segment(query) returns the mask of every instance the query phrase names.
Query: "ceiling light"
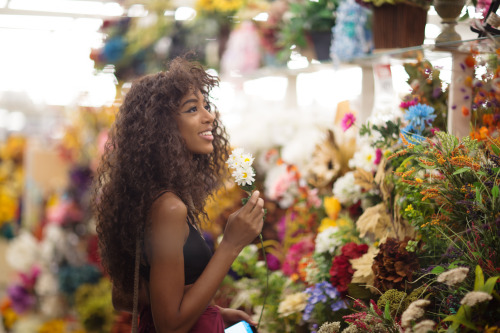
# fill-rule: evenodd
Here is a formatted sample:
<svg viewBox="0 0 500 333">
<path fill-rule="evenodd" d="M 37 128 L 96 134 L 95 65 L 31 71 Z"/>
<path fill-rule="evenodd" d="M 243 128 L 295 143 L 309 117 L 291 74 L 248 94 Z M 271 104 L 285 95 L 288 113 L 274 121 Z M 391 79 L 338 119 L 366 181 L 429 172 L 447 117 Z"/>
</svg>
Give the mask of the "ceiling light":
<svg viewBox="0 0 500 333">
<path fill-rule="evenodd" d="M 102 16 L 121 16 L 124 11 L 120 4 L 115 2 L 86 1 L 80 0 L 76 1 L 68 0 L 10 0 L 7 7 L 11 9 L 48 12 L 61 13 L 91 15 Z"/>
<path fill-rule="evenodd" d="M 196 10 L 190 7 L 178 7 L 175 11 L 175 20 L 180 21 L 190 20 L 194 18 L 196 15 Z"/>
</svg>

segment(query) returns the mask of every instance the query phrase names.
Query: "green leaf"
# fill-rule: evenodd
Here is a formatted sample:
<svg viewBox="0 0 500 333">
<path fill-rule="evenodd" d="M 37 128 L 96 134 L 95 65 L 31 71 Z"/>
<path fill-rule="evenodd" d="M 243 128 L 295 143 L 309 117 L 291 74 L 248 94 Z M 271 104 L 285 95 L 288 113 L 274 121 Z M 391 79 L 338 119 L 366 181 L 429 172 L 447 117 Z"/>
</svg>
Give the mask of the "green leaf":
<svg viewBox="0 0 500 333">
<path fill-rule="evenodd" d="M 465 168 L 461 168 L 457 170 L 453 173 L 453 175 L 460 174 L 464 172 L 472 170 L 470 168 L 464 167 Z"/>
<path fill-rule="evenodd" d="M 437 266 L 433 268 L 430 273 L 433 274 L 439 275 L 440 274 L 444 272 L 445 271 L 444 267 L 440 266 Z"/>
<path fill-rule="evenodd" d="M 240 188 L 247 192 L 251 192 L 256 189 L 255 185 L 251 184 L 253 185 L 248 185 L 240 186 Z"/>
<path fill-rule="evenodd" d="M 477 186 L 476 189 L 476 201 L 478 204 L 482 204 L 482 196 L 479 188 Z"/>
<path fill-rule="evenodd" d="M 478 265 L 477 264 L 475 271 L 475 277 L 474 290 L 476 291 L 481 291 L 484 285 L 484 275 L 482 270 L 480 266 Z"/>
<path fill-rule="evenodd" d="M 500 194 L 500 190 L 498 186 L 499 185 L 494 185 L 491 190 L 491 193 L 493 197 L 493 199 L 497 198 Z"/>
<path fill-rule="evenodd" d="M 482 292 L 483 291 L 491 295 L 496 284 L 498 279 L 500 276 L 493 276 L 495 277 L 490 277 L 486 282 L 482 288 Z"/>
<path fill-rule="evenodd" d="M 465 307 L 467 306 L 463 305 L 459 308 L 459 309 L 456 314 L 447 317 L 442 320 L 445 321 L 452 321 L 454 325 L 452 325 L 456 330 L 460 324 L 465 326 L 473 330 L 477 331 L 477 329 L 475 325 L 467 319 L 466 314 Z"/>
<path fill-rule="evenodd" d="M 483 176 L 489 176 L 483 171 L 477 171 L 477 174 Z"/>
<path fill-rule="evenodd" d="M 495 154 L 500 155 L 500 148 L 493 144 L 492 143 L 491 147 Z"/>
<path fill-rule="evenodd" d="M 384 309 L 384 319 L 389 320 L 391 320 L 392 316 L 391 318 L 390 306 L 390 302 L 388 301 L 387 301 Z"/>
</svg>

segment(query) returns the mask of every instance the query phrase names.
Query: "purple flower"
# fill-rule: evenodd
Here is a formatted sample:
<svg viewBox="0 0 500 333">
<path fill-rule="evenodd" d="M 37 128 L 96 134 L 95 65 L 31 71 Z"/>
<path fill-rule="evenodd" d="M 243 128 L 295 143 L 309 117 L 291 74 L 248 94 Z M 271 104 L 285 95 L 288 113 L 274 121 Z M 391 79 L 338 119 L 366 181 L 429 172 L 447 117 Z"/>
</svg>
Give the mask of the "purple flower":
<svg viewBox="0 0 500 333">
<path fill-rule="evenodd" d="M 271 271 L 275 271 L 280 269 L 281 268 L 281 264 L 278 258 L 275 256 L 269 253 L 266 253 L 266 257 L 268 266 Z"/>
<path fill-rule="evenodd" d="M 13 285 L 8 288 L 7 293 L 12 302 L 12 307 L 17 313 L 22 313 L 30 309 L 35 303 L 35 296 L 30 293 L 27 289 L 20 285 Z"/>
</svg>

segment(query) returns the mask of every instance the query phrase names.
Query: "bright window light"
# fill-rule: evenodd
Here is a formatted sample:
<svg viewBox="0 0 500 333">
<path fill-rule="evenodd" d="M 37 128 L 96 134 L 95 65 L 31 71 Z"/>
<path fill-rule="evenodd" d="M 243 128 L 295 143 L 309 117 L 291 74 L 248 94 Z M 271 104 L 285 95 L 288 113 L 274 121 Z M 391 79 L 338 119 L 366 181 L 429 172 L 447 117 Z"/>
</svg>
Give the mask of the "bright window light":
<svg viewBox="0 0 500 333">
<path fill-rule="evenodd" d="M 253 19 L 253 20 L 258 21 L 266 22 L 268 20 L 269 14 L 265 12 L 264 12 L 257 14 Z"/>
<path fill-rule="evenodd" d="M 74 19 L 69 17 L 53 17 L 43 16 L 21 15 L 0 15 L 0 27 L 3 28 L 21 29 L 34 30 L 69 30 Z"/>
<path fill-rule="evenodd" d="M 147 16 L 148 12 L 145 8 L 144 5 L 138 4 L 134 4 L 128 9 L 127 14 L 130 17 L 143 17 Z"/>
<path fill-rule="evenodd" d="M 121 16 L 124 11 L 120 4 L 113 2 L 86 1 L 80 0 L 76 1 L 68 0 L 11 0 L 7 6 L 12 9 L 38 11 L 59 13 L 78 14 L 102 16 Z"/>
<path fill-rule="evenodd" d="M 0 0 L 0 8 L 4 8 L 7 2 L 7 0 Z"/>
<path fill-rule="evenodd" d="M 21 112 L 19 111 L 9 112 L 8 119 L 7 130 L 12 131 L 20 131 L 25 127 L 26 123 L 26 116 Z"/>
<path fill-rule="evenodd" d="M 196 10 L 190 7 L 179 7 L 175 10 L 175 14 L 174 16 L 175 20 L 180 21 L 190 20 L 194 18 L 196 15 Z"/>
<path fill-rule="evenodd" d="M 288 82 L 286 77 L 277 77 L 269 76 L 244 82 L 243 87 L 244 92 L 248 95 L 258 96 L 264 100 L 273 101 L 280 101 L 284 99 Z"/>
</svg>

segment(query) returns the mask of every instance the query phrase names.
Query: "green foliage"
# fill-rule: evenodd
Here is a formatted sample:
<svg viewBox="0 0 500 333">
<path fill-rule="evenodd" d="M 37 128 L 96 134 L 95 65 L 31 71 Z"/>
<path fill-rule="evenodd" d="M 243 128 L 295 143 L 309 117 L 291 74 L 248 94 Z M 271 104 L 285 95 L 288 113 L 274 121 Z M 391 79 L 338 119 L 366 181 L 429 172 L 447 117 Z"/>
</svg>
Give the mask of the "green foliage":
<svg viewBox="0 0 500 333">
<path fill-rule="evenodd" d="M 376 131 L 380 133 L 380 135 L 377 135 L 376 140 L 371 145 L 377 148 L 386 148 L 390 147 L 394 145 L 398 142 L 400 132 L 401 124 L 401 120 L 398 118 L 396 122 L 390 121 L 386 122 L 385 126 L 380 125 L 370 125 L 370 123 L 363 124 L 360 130 L 360 135 L 363 136 L 367 135 L 368 136 L 372 135 L 372 131 Z"/>
<path fill-rule="evenodd" d="M 292 15 L 289 21 L 282 23 L 281 29 L 277 43 L 282 49 L 278 54 L 279 59 L 287 59 L 290 55 L 290 47 L 293 45 L 304 48 L 308 46 L 306 34 L 311 31 L 330 31 L 335 24 L 335 11 L 339 4 L 339 0 L 325 0 L 311 1 L 307 0 L 299 2 L 293 2 L 289 4 L 289 10 Z"/>
</svg>

